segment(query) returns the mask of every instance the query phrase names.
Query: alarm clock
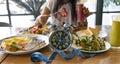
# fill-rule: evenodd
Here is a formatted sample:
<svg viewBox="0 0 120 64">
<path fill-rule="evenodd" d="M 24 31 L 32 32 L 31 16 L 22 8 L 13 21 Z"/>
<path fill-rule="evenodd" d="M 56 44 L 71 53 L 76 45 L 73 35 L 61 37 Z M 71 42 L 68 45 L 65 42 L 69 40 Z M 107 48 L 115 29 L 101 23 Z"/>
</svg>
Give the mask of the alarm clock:
<svg viewBox="0 0 120 64">
<path fill-rule="evenodd" d="M 52 27 L 53 31 L 51 33 L 49 37 L 49 41 L 50 45 L 51 46 L 53 50 L 58 51 L 65 51 L 69 49 L 71 47 L 72 43 L 72 39 L 71 30 L 71 26 L 67 25 L 64 25 L 64 27 L 56 26 L 55 25 Z"/>
</svg>

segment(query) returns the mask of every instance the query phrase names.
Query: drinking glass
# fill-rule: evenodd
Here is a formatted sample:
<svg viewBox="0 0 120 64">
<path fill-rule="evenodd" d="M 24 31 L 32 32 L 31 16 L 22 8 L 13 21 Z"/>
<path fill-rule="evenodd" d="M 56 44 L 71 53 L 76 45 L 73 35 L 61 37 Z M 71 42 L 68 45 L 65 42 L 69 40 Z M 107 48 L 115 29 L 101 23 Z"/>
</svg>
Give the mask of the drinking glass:
<svg viewBox="0 0 120 64">
<path fill-rule="evenodd" d="M 120 20 L 113 20 L 112 25 L 111 31 L 110 34 L 110 42 L 111 46 L 116 47 L 120 47 Z"/>
</svg>

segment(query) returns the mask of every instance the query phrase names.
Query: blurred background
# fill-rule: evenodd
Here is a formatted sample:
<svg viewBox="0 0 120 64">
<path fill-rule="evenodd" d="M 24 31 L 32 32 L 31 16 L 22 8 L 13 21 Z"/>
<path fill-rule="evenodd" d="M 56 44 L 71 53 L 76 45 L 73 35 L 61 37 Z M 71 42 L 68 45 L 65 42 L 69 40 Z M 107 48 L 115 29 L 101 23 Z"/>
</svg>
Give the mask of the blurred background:
<svg viewBox="0 0 120 64">
<path fill-rule="evenodd" d="M 27 27 L 33 24 L 35 19 L 40 13 L 41 9 L 44 5 L 44 2 L 45 4 L 46 0 L 0 0 L 0 22 L 8 23 L 9 24 L 14 27 Z M 96 25 L 112 25 L 112 21 L 115 15 L 116 15 L 120 14 L 120 0 L 84 0 L 84 5 L 89 8 L 90 12 L 93 12 L 93 15 L 92 15 L 87 18 L 88 20 L 88 26 L 93 27 Z"/>
</svg>

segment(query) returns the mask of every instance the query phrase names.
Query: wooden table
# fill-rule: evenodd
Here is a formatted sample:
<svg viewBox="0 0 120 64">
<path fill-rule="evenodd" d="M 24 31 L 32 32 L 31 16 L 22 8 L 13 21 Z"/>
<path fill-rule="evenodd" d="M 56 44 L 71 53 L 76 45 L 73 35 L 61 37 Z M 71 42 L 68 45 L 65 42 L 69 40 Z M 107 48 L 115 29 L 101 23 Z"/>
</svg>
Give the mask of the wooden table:
<svg viewBox="0 0 120 64">
<path fill-rule="evenodd" d="M 120 64 L 120 49 L 112 49 L 111 47 L 111 49 L 103 54 L 98 55 L 87 59 L 83 59 L 76 55 L 73 59 L 67 60 L 64 59 L 59 55 L 58 54 L 51 64 Z M 19 55 L 15 56 L 17 55 L 12 55 L 6 54 L 1 51 L 0 52 L 0 64 L 46 64 L 46 63 L 42 61 L 38 63 L 35 63 L 31 62 L 30 57 L 31 54 L 21 55 Z M 2 28 L 2 31 L 0 31 L 0 39 L 1 39 L 8 36 L 14 35 L 13 31 L 15 31 L 11 28 L 7 27 L 0 27 L 1 30 Z M 52 52 L 50 50 L 48 46 L 40 50 L 37 51 L 40 52 L 44 54 L 48 57 L 49 57 Z"/>
</svg>

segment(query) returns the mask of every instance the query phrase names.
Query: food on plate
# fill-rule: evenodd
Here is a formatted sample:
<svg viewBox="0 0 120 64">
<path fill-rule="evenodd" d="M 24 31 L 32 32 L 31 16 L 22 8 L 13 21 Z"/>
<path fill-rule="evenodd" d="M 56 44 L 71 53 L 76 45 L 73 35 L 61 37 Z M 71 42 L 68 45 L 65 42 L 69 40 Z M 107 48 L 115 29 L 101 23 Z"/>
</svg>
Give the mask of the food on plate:
<svg viewBox="0 0 120 64">
<path fill-rule="evenodd" d="M 43 26 L 42 28 L 38 28 L 34 26 L 30 27 L 29 28 L 24 30 L 24 29 L 20 31 L 19 32 L 23 34 L 48 34 L 49 32 L 48 26 Z"/>
<path fill-rule="evenodd" d="M 87 36 L 92 35 L 93 35 L 93 34 L 89 28 L 87 29 L 78 31 L 78 32 L 75 33 L 80 36 L 89 35 Z"/>
<path fill-rule="evenodd" d="M 99 30 L 95 28 L 88 27 L 87 29 L 78 31 L 77 30 L 76 35 L 73 36 L 73 44 L 74 44 L 79 48 L 82 50 L 90 51 L 94 51 L 103 50 L 105 49 L 105 42 L 103 38 L 99 37 Z"/>
<path fill-rule="evenodd" d="M 23 49 L 23 50 L 27 50 L 26 51 L 34 49 L 34 50 L 42 47 L 46 44 L 45 41 L 37 38 L 32 39 L 29 43 L 28 45 L 27 43 Z"/>
<path fill-rule="evenodd" d="M 99 29 L 89 27 L 89 28 L 93 34 L 94 35 L 98 35 L 100 31 Z"/>
<path fill-rule="evenodd" d="M 93 35 L 89 36 L 81 36 L 79 37 L 78 35 L 78 40 L 75 41 L 77 42 L 74 43 L 78 48 L 79 46 L 81 50 L 92 51 L 104 50 L 105 48 L 105 43 L 103 39 L 97 36 Z"/>
<path fill-rule="evenodd" d="M 40 37 L 39 36 L 29 35 L 30 36 L 25 35 L 23 36 L 16 36 L 8 38 L 2 40 L 1 47 L 3 50 L 12 52 L 21 51 L 25 51 L 38 49 L 42 47 L 46 44 L 44 40 L 40 39 Z"/>
<path fill-rule="evenodd" d="M 84 29 L 86 30 L 81 30 L 76 32 L 77 35 L 82 36 L 86 35 L 89 36 L 93 35 L 97 36 L 98 35 L 100 31 L 98 29 L 89 27 L 90 28 Z"/>
<path fill-rule="evenodd" d="M 12 37 L 14 38 L 9 38 L 2 41 L 1 46 L 1 47 L 3 50 L 14 51 L 22 50 L 22 49 L 25 45 L 29 43 L 29 39 L 28 39 L 24 37 Z"/>
</svg>

